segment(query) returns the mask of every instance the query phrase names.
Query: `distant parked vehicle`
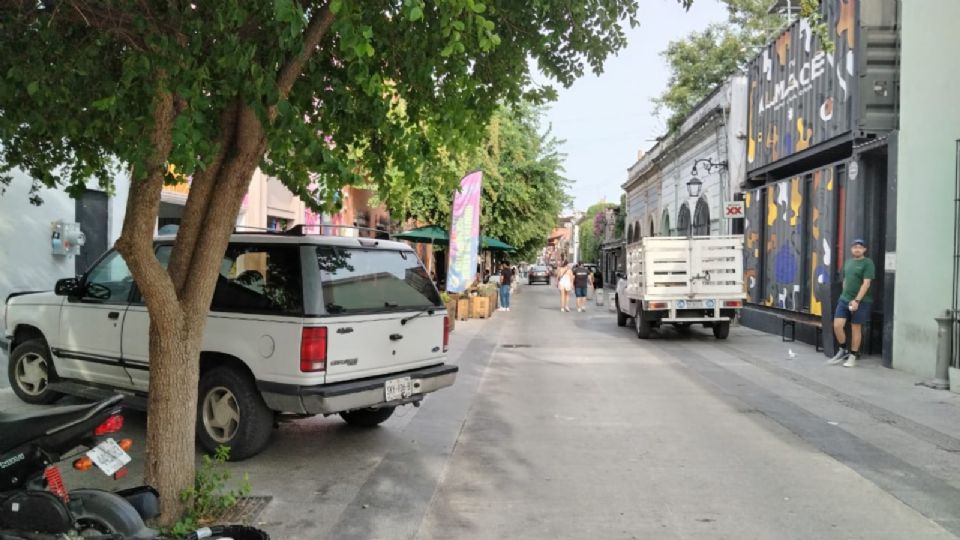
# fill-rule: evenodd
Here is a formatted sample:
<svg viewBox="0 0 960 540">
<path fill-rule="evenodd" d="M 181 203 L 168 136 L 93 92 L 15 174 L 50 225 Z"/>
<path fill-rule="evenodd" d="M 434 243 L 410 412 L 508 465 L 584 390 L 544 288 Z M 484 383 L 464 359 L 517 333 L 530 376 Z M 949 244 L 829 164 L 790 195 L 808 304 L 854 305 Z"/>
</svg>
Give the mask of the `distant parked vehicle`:
<svg viewBox="0 0 960 540">
<path fill-rule="evenodd" d="M 528 284 L 541 283 L 549 285 L 551 280 L 550 276 L 551 274 L 550 269 L 546 266 L 539 265 L 531 268 L 527 275 Z"/>
</svg>

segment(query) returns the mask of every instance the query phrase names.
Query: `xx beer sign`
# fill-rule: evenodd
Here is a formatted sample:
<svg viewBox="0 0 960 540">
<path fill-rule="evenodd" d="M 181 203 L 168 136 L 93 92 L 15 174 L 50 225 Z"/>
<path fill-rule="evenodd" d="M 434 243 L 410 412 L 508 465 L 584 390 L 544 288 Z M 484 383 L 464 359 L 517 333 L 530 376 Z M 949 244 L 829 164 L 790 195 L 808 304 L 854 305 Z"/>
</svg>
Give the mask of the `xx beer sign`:
<svg viewBox="0 0 960 540">
<path fill-rule="evenodd" d="M 745 209 L 743 201 L 729 201 L 724 203 L 723 217 L 726 219 L 734 219 L 743 218 Z"/>
</svg>

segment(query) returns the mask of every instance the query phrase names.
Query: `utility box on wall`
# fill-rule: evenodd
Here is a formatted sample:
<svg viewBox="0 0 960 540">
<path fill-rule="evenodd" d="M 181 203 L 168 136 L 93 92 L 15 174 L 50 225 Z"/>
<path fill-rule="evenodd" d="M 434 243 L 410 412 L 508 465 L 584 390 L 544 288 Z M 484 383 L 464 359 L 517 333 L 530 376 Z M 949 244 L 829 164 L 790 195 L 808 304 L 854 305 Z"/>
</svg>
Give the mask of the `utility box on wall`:
<svg viewBox="0 0 960 540">
<path fill-rule="evenodd" d="M 51 251 L 53 255 L 63 256 L 70 255 L 79 255 L 81 248 L 85 243 L 85 235 L 81 232 L 79 223 L 73 223 L 61 221 L 56 221 L 51 223 Z"/>
</svg>

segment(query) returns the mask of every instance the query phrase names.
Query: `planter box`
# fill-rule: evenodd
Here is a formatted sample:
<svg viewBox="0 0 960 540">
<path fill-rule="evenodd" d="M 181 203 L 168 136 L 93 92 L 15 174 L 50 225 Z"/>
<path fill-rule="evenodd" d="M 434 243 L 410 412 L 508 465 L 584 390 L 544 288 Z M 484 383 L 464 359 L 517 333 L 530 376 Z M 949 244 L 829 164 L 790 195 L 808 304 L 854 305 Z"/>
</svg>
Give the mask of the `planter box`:
<svg viewBox="0 0 960 540">
<path fill-rule="evenodd" d="M 458 301 L 455 297 L 451 297 L 451 300 L 445 303 L 445 307 L 447 312 L 447 318 L 449 321 L 449 329 L 452 333 L 455 328 L 455 322 L 457 318 L 457 313 Z"/>
<path fill-rule="evenodd" d="M 490 297 L 484 296 L 475 296 L 470 299 L 470 314 L 471 318 L 488 319 L 492 313 L 491 307 L 492 303 Z"/>
<path fill-rule="evenodd" d="M 470 317 L 470 309 L 471 303 L 468 298 L 460 298 L 457 302 L 456 315 L 456 319 L 462 321 L 468 320 Z"/>
</svg>

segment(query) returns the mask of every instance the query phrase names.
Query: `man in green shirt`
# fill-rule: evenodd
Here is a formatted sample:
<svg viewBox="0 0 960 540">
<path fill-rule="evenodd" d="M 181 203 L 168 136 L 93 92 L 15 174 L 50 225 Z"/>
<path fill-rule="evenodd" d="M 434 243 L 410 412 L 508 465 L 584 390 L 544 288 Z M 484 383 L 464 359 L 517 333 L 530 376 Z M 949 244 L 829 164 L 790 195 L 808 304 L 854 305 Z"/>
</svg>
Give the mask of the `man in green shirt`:
<svg viewBox="0 0 960 540">
<path fill-rule="evenodd" d="M 862 336 L 861 331 L 863 324 L 869 322 L 872 302 L 871 282 L 876 278 L 876 270 L 873 261 L 865 256 L 867 250 L 864 239 L 855 239 L 851 245 L 851 258 L 845 262 L 842 269 L 843 281 L 842 293 L 837 303 L 833 324 L 834 334 L 839 344 L 839 348 L 835 356 L 828 362 L 832 365 L 843 364 L 844 367 L 855 367 L 859 356 Z M 848 318 L 851 323 L 851 347 L 847 349 L 845 328 Z"/>
</svg>

